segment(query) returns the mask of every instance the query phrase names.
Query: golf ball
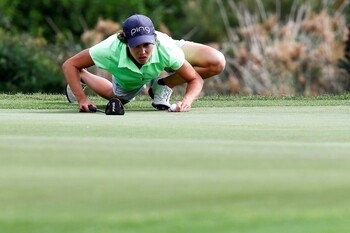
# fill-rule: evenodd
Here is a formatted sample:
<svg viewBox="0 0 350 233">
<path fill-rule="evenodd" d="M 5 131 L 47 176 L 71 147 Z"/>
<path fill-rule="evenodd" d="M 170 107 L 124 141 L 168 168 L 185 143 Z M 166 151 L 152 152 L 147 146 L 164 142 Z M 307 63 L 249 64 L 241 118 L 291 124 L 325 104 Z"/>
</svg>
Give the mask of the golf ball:
<svg viewBox="0 0 350 233">
<path fill-rule="evenodd" d="M 170 110 L 173 112 L 176 110 L 177 106 L 175 103 L 170 106 Z"/>
</svg>

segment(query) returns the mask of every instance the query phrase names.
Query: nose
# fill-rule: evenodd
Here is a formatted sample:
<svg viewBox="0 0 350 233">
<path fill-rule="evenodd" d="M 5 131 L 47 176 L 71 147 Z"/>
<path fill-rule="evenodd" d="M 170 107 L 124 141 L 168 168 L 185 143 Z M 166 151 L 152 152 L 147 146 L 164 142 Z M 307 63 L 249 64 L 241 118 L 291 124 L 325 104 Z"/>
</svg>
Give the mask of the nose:
<svg viewBox="0 0 350 233">
<path fill-rule="evenodd" d="M 146 53 L 146 49 L 143 47 L 141 47 L 139 51 L 140 54 L 145 54 Z"/>
</svg>

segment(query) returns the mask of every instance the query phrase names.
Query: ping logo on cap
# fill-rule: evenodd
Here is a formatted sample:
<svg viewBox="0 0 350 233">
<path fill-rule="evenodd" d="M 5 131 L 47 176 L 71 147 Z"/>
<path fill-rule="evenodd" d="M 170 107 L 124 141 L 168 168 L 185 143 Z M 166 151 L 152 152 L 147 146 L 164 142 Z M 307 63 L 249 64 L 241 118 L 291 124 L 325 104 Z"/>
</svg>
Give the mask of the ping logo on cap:
<svg viewBox="0 0 350 233">
<path fill-rule="evenodd" d="M 130 32 L 131 36 L 134 36 L 135 33 L 142 32 L 142 31 L 146 32 L 146 34 L 150 33 L 151 31 L 152 30 L 148 27 L 139 26 L 141 27 L 132 28 Z"/>
</svg>

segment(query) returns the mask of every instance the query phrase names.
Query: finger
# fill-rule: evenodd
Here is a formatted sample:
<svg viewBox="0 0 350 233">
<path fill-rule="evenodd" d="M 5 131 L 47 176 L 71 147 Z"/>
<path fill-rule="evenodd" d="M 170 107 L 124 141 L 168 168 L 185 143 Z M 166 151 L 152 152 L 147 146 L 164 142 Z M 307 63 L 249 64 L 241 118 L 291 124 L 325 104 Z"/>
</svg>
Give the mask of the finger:
<svg viewBox="0 0 350 233">
<path fill-rule="evenodd" d="M 82 105 L 79 110 L 81 112 L 90 112 L 89 107 L 86 105 Z"/>
<path fill-rule="evenodd" d="M 182 103 L 180 110 L 182 112 L 188 112 L 190 109 L 190 105 L 188 105 L 184 103 Z"/>
<path fill-rule="evenodd" d="M 79 106 L 79 112 L 84 112 L 84 110 L 83 106 Z"/>
</svg>

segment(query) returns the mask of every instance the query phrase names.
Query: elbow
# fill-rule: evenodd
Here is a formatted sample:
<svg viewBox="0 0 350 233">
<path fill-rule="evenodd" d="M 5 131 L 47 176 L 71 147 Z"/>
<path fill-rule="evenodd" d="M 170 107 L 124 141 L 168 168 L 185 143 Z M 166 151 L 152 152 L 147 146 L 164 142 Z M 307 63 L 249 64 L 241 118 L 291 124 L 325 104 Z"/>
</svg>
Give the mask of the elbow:
<svg viewBox="0 0 350 233">
<path fill-rule="evenodd" d="M 67 60 L 63 63 L 61 67 L 64 73 L 65 73 L 66 70 L 70 68 L 68 67 L 71 67 L 69 60 L 70 59 Z"/>
<path fill-rule="evenodd" d="M 62 67 L 63 73 L 66 74 L 72 71 L 72 70 L 76 71 L 80 71 L 80 69 L 76 66 L 74 65 L 73 61 L 70 60 L 72 59 L 69 59 L 67 60 L 63 63 L 61 67 Z"/>
</svg>

